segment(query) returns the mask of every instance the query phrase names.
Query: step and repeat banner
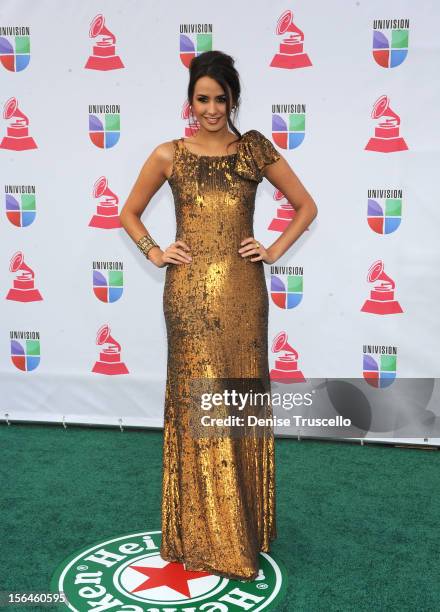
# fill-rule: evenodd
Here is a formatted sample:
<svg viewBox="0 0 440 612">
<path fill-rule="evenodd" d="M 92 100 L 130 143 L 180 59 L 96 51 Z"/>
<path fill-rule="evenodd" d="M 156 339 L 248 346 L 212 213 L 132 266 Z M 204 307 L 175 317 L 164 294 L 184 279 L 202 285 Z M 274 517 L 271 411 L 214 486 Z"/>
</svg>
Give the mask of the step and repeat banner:
<svg viewBox="0 0 440 612">
<path fill-rule="evenodd" d="M 319 404 L 319 414 L 336 418 L 336 435 L 347 436 L 340 418 L 349 418 L 361 438 L 435 443 L 440 413 L 436 378 L 439 372 L 439 232 L 440 100 L 438 26 L 440 6 L 430 1 L 308 2 L 224 1 L 220 8 L 193 1 L 161 3 L 134 0 L 97 2 L 3 0 L 0 11 L 0 186 L 2 202 L 0 256 L 1 319 L 0 330 L 1 420 L 162 427 L 167 357 L 166 330 L 161 306 L 165 273 L 146 260 L 120 225 L 119 212 L 145 160 L 159 143 L 191 134 L 186 96 L 189 62 L 198 54 L 215 48 L 233 56 L 242 81 L 242 100 L 237 126 L 242 133 L 253 128 L 268 136 L 318 203 L 318 217 L 277 264 L 265 267 L 270 304 L 269 359 L 273 389 L 280 394 L 306 388 Z M 295 209 L 283 194 L 264 179 L 257 191 L 254 235 L 268 248 L 295 216 Z M 175 240 L 174 202 L 167 182 L 150 201 L 141 220 L 163 248 Z M 291 426 L 275 427 L 278 435 L 315 435 L 311 421 L 291 419 Z M 330 427 L 317 435 L 332 436 Z"/>
</svg>

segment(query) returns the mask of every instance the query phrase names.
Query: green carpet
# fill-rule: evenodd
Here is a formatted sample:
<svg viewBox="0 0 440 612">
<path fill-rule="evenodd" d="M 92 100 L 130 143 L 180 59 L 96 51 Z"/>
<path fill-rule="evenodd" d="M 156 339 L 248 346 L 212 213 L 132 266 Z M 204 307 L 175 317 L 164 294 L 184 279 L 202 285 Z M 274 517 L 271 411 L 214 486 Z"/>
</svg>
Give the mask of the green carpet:
<svg viewBox="0 0 440 612">
<path fill-rule="evenodd" d="M 440 598 L 440 468 L 438 451 L 302 440 L 276 439 L 278 539 L 274 542 L 272 553 L 286 565 L 289 576 L 287 595 L 276 609 L 281 612 L 302 611 L 325 611 L 438 610 Z M 125 430 L 53 426 L 4 424 L 0 428 L 2 482 L 1 501 L 1 538 L 0 591 L 47 591 L 52 572 L 68 554 L 95 541 L 125 532 L 160 529 L 160 505 L 162 458 L 162 430 Z M 48 610 L 52 608 L 25 606 L 21 610 Z"/>
</svg>

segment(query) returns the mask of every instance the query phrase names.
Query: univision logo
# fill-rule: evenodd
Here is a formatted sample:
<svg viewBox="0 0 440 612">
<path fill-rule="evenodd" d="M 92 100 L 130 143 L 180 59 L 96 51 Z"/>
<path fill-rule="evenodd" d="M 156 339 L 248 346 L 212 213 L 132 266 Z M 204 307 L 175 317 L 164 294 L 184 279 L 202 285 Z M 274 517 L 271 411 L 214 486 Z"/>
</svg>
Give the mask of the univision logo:
<svg viewBox="0 0 440 612">
<path fill-rule="evenodd" d="M 301 145 L 305 137 L 305 128 L 306 104 L 272 104 L 272 137 L 275 144 L 281 148 L 289 150 L 294 149 Z"/>
<path fill-rule="evenodd" d="M 271 266 L 271 274 L 270 293 L 272 300 L 277 307 L 284 309 L 291 309 L 296 307 L 302 301 L 303 295 L 303 266 Z"/>
<path fill-rule="evenodd" d="M 212 50 L 212 24 L 205 24 L 193 23 L 191 24 L 180 24 L 180 39 L 179 43 L 180 49 L 180 58 L 183 65 L 188 69 L 192 59 L 202 53 Z"/>
<path fill-rule="evenodd" d="M 34 370 L 40 365 L 40 333 L 33 331 L 10 331 L 11 360 L 14 366 L 19 370 L 26 372 Z"/>
<path fill-rule="evenodd" d="M 397 349 L 395 346 L 367 345 L 363 345 L 363 377 L 369 385 L 375 388 L 385 388 L 390 386 L 396 378 L 397 358 Z"/>
<path fill-rule="evenodd" d="M 287 573 L 284 567 L 268 553 L 259 553 L 259 576 L 253 581 L 240 581 L 218 576 L 209 572 L 186 569 L 184 563 L 164 561 L 160 555 L 160 531 L 147 531 L 121 535 L 86 547 L 69 555 L 60 565 L 52 576 L 50 587 L 53 592 L 64 593 L 66 600 L 65 605 L 71 610 L 79 612 L 96 609 L 166 612 L 191 612 L 213 610 L 232 612 L 270 610 L 281 601 L 286 592 Z"/>
<path fill-rule="evenodd" d="M 30 27 L 12 26 L 10 27 L 0 27 L 0 61 L 4 68 L 11 72 L 19 72 L 23 70 L 29 65 L 30 59 Z"/>
<path fill-rule="evenodd" d="M 94 261 L 92 265 L 93 277 L 93 291 L 96 297 L 101 301 L 107 303 L 111 303 L 120 299 L 123 293 L 123 262 L 114 262 Z"/>
<path fill-rule="evenodd" d="M 90 105 L 89 107 L 89 136 L 92 143 L 98 148 L 107 149 L 113 147 L 118 143 L 120 136 L 120 104 Z"/>
<path fill-rule="evenodd" d="M 405 60 L 408 54 L 409 24 L 409 19 L 375 19 L 373 22 L 373 44 L 372 51 L 373 57 L 377 64 L 384 68 L 394 68 L 402 64 Z"/>
<path fill-rule="evenodd" d="M 367 221 L 371 230 L 378 234 L 383 235 L 393 233 L 400 227 L 402 216 L 402 206 L 403 194 L 402 189 L 368 189 L 367 212 Z"/>
<path fill-rule="evenodd" d="M 8 221 L 13 225 L 17 227 L 25 227 L 31 225 L 34 221 L 36 217 L 36 190 L 34 185 L 5 185 L 5 210 Z"/>
</svg>

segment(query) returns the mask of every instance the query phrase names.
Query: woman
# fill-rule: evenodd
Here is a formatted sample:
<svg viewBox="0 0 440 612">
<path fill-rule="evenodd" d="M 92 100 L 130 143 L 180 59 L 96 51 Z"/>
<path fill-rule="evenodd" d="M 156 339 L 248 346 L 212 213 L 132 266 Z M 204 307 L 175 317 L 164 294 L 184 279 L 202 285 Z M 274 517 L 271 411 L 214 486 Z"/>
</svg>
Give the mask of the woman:
<svg viewBox="0 0 440 612">
<path fill-rule="evenodd" d="M 259 380 L 265 390 L 270 389 L 267 350 L 268 299 L 263 263 L 274 264 L 306 229 L 317 214 L 316 204 L 288 164 L 264 135 L 254 129 L 241 136 L 231 120 L 231 111 L 237 113 L 240 97 L 239 77 L 231 57 L 219 51 L 208 51 L 191 61 L 188 97 L 193 120 L 198 122 L 199 129 L 191 138 L 171 140 L 156 147 L 144 164 L 120 215 L 122 225 L 150 262 L 159 267 L 167 266 L 163 298 L 168 344 L 168 358 L 164 421 L 161 557 L 165 560 L 184 563 L 186 570 L 204 571 L 234 579 L 253 580 L 257 577 L 259 551 L 269 551 L 270 541 L 276 538 L 274 441 L 272 428 L 266 425 L 257 434 L 252 426 L 231 436 L 232 428 L 221 429 L 214 433 L 205 425 L 201 427 L 202 417 L 207 414 L 194 399 L 204 393 L 231 391 L 231 380 L 241 389 L 255 390 Z M 256 189 L 264 176 L 292 202 L 297 212 L 295 218 L 278 238 L 266 249 L 253 235 L 253 215 Z M 166 180 L 174 196 L 177 227 L 175 241 L 162 250 L 139 220 L 149 201 Z M 268 400 L 258 415 L 271 418 L 272 408 Z M 224 415 L 227 408 L 225 400 L 217 410 Z"/>
</svg>

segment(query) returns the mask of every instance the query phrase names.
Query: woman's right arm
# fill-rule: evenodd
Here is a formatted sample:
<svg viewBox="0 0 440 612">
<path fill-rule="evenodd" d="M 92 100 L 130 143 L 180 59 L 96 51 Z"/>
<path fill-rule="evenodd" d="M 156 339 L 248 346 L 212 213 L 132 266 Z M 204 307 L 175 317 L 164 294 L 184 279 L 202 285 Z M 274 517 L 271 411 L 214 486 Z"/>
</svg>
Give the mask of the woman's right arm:
<svg viewBox="0 0 440 612">
<path fill-rule="evenodd" d="M 142 237 L 150 234 L 140 219 L 150 201 L 166 180 L 172 169 L 173 157 L 173 142 L 166 142 L 156 147 L 143 165 L 139 174 L 119 215 L 121 224 L 132 239 L 137 244 Z M 189 252 L 189 247 L 182 241 L 178 241 L 163 250 L 158 246 L 153 246 L 148 252 L 147 258 L 159 267 L 163 267 L 169 263 L 184 263 L 191 260 L 184 251 L 185 247 Z"/>
</svg>

